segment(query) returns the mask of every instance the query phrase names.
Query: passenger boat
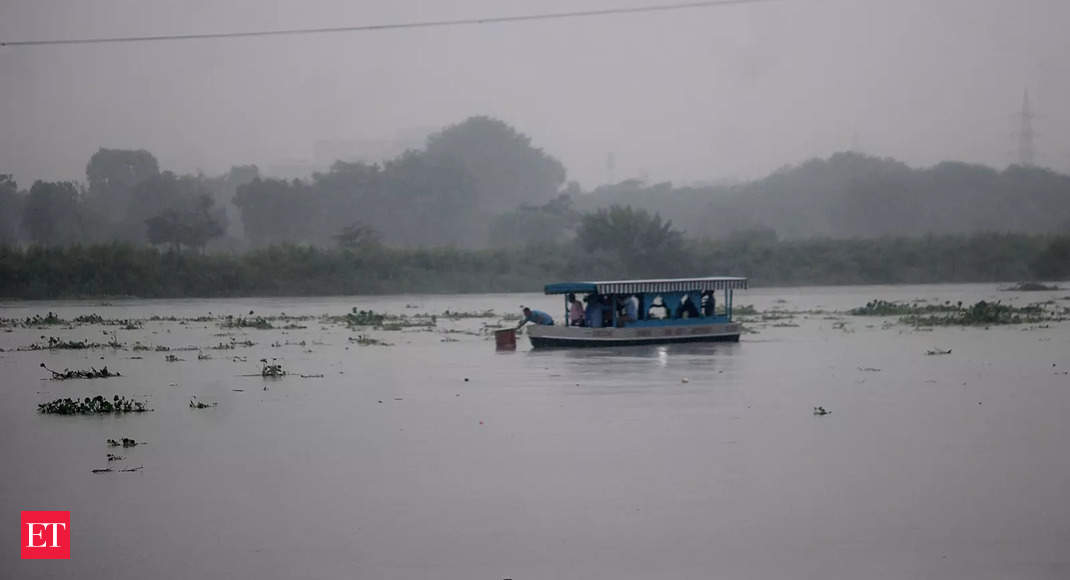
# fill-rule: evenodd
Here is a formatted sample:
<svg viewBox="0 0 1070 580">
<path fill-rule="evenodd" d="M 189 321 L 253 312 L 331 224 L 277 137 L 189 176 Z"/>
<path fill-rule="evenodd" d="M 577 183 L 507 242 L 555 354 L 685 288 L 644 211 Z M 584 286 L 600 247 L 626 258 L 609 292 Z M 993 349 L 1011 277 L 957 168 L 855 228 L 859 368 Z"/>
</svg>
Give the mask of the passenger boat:
<svg viewBox="0 0 1070 580">
<path fill-rule="evenodd" d="M 558 347 L 592 347 L 714 341 L 739 341 L 741 325 L 732 321 L 733 290 L 747 288 L 747 279 L 740 277 L 706 277 L 696 278 L 555 283 L 544 286 L 547 295 L 565 295 L 565 325 L 529 325 L 528 332 L 533 348 Z M 569 320 L 569 294 L 586 301 L 584 323 Z M 636 314 L 634 321 L 625 315 L 630 311 Z M 724 298 L 718 303 L 717 296 L 722 290 Z"/>
</svg>

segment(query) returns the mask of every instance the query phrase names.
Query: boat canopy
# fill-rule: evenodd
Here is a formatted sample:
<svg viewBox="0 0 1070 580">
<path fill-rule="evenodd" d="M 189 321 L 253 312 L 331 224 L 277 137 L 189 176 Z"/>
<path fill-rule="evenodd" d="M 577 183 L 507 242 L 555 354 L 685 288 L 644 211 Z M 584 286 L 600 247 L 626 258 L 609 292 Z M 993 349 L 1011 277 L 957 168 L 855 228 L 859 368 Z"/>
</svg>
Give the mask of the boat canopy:
<svg viewBox="0 0 1070 580">
<path fill-rule="evenodd" d="M 747 289 L 747 278 L 741 277 L 705 277 L 695 278 L 607 281 L 579 282 L 565 282 L 545 285 L 545 294 L 589 293 L 606 294 L 628 294 L 709 291 L 728 289 Z"/>
</svg>

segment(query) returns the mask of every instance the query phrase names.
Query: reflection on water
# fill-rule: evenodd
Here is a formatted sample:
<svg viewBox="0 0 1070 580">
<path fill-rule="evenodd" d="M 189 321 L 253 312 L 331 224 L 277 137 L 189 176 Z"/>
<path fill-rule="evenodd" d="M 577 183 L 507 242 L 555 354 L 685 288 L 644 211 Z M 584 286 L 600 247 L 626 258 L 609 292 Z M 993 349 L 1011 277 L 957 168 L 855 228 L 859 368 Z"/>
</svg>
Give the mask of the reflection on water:
<svg viewBox="0 0 1070 580">
<path fill-rule="evenodd" d="M 10 577 L 161 578 L 217 577 L 498 578 L 594 577 L 857 578 L 1070 578 L 1070 422 L 1069 327 L 916 330 L 833 314 L 876 298 L 968 301 L 993 298 L 1015 303 L 1062 298 L 1059 293 L 1001 293 L 992 285 L 759 290 L 737 295 L 736 303 L 797 312 L 790 327 L 757 322 L 741 342 L 532 352 L 522 336 L 518 352 L 497 353 L 480 320 L 441 321 L 436 331 L 372 331 L 394 347 L 358 345 L 347 328 L 310 319 L 292 328 L 226 330 L 214 322 L 147 322 L 142 329 L 117 331 L 120 342 L 176 347 L 213 345 L 234 338 L 257 343 L 199 361 L 196 351 L 177 351 L 183 361 L 165 362 L 164 353 L 121 350 L 12 352 L 47 335 L 76 340 L 103 336 L 99 325 L 1 332 L 0 458 L 10 471 L 0 481 L 0 504 L 9 516 L 22 509 L 71 509 L 74 546 L 70 563 L 4 560 Z M 162 316 L 343 314 L 354 307 L 399 313 L 494 310 L 510 313 L 520 302 L 543 310 L 558 304 L 554 297 L 494 295 L 347 298 L 19 303 L 0 306 L 0 317 L 20 317 L 52 310 L 64 318 L 95 312 L 108 319 Z M 134 417 L 55 417 L 35 414 L 37 402 L 98 393 L 145 397 L 157 411 Z M 41 363 L 57 369 L 106 365 L 124 376 L 107 380 L 43 382 Z M 107 463 L 105 439 L 125 436 L 149 442 L 122 454 L 139 472 L 92 474 Z M 257 376 L 260 358 L 277 358 L 291 374 L 269 382 Z M 17 543 L 14 527 L 0 525 L 0 542 Z M 933 348 L 953 348 L 949 356 L 925 356 Z M 192 397 L 218 407 L 190 409 Z M 818 404 L 833 412 L 820 418 L 810 412 Z"/>
</svg>

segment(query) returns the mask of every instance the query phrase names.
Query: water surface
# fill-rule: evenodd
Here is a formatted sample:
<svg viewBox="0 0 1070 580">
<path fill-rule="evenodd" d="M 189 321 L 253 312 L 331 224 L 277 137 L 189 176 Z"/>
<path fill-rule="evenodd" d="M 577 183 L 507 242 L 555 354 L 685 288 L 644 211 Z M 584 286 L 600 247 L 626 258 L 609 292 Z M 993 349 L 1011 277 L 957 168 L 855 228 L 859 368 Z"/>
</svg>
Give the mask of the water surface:
<svg viewBox="0 0 1070 580">
<path fill-rule="evenodd" d="M 310 319 L 305 329 L 225 330 L 216 322 L 148 321 L 141 330 L 118 330 L 120 342 L 176 347 L 213 345 L 232 337 L 257 343 L 198 361 L 196 350 L 172 352 L 184 361 L 164 362 L 165 353 L 119 350 L 14 352 L 46 335 L 103 342 L 105 326 L 1 331 L 0 456 L 7 471 L 0 481 L 5 576 L 23 578 L 592 578 L 1070 578 L 1070 375 L 1070 324 L 918 331 L 886 319 L 833 315 L 874 298 L 944 300 L 1000 299 L 1018 304 L 1065 297 L 1069 292 L 1007 294 L 993 285 L 757 289 L 737 294 L 736 303 L 810 313 L 752 324 L 741 342 L 588 350 L 531 351 L 523 337 L 519 352 L 497 353 L 481 326 L 498 319 L 439 320 L 434 331 L 356 331 Z M 400 313 L 484 310 L 515 313 L 521 303 L 561 316 L 560 299 L 536 294 L 275 299 L 14 303 L 0 304 L 0 318 L 53 312 L 67 319 L 94 312 L 108 319 L 161 316 L 345 314 L 353 307 Z M 15 560 L 16 511 L 67 508 L 73 513 L 71 561 Z M 58 397 L 115 393 L 149 400 L 154 413 L 103 417 L 40 416 L 35 405 Z M 56 369 L 107 365 L 125 376 L 110 380 L 48 381 L 41 362 Z M 257 376 L 260 358 L 277 358 L 292 374 L 272 381 Z M 127 457 L 113 467 L 145 466 L 139 472 L 94 474 L 110 451 Z M 104 441 L 125 436 L 148 444 L 117 452 Z M 359 346 L 348 338 L 367 333 L 395 346 Z M 949 356 L 925 356 L 926 349 L 952 348 Z M 189 409 L 192 397 L 218 407 Z M 816 404 L 833 412 L 822 418 L 811 413 Z"/>
</svg>

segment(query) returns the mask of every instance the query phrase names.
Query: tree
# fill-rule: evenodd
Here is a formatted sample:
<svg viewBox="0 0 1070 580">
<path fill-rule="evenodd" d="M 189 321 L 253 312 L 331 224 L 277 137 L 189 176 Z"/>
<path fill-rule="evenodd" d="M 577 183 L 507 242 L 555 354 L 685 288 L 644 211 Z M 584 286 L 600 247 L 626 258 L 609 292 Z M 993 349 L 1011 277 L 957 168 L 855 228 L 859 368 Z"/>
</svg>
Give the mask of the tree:
<svg viewBox="0 0 1070 580">
<path fill-rule="evenodd" d="M 672 221 L 665 221 L 656 213 L 652 215 L 645 210 L 634 210 L 631 206 L 614 206 L 583 215 L 577 234 L 577 243 L 582 250 L 599 257 L 613 259 L 628 275 L 649 276 L 662 275 L 680 269 L 685 253 L 683 234 L 672 227 Z"/>
<path fill-rule="evenodd" d="M 312 239 L 319 239 L 325 236 L 318 228 L 315 219 L 318 211 L 310 187 L 299 179 L 288 182 L 284 180 L 257 178 L 248 183 L 237 187 L 234 203 L 240 211 L 246 239 L 254 246 L 262 246 L 282 242 L 308 242 Z"/>
<path fill-rule="evenodd" d="M 41 245 L 58 245 L 72 243 L 83 240 L 87 232 L 82 203 L 82 194 L 74 182 L 50 182 L 36 181 L 31 188 L 22 213 L 22 226 L 32 241 Z"/>
<path fill-rule="evenodd" d="M 16 182 L 11 174 L 0 174 L 0 244 L 11 244 L 17 241 L 19 236 L 19 219 L 22 214 L 23 196 L 19 194 Z"/>
<path fill-rule="evenodd" d="M 86 174 L 89 186 L 89 197 L 98 210 L 116 222 L 122 221 L 130 204 L 130 198 L 136 185 L 160 173 L 157 159 L 146 150 L 100 149 L 90 159 L 86 168 Z"/>
<path fill-rule="evenodd" d="M 167 208 L 158 215 L 145 220 L 148 240 L 154 244 L 170 244 L 174 250 L 180 251 L 182 245 L 203 250 L 209 240 L 221 236 L 225 231 L 217 216 L 212 216 L 213 199 L 207 195 L 202 195 L 195 200 L 191 207 L 183 208 Z"/>
<path fill-rule="evenodd" d="M 373 227 L 357 223 L 346 227 L 341 233 L 335 235 L 334 237 L 339 247 L 349 249 L 368 249 L 380 247 L 380 237 L 377 231 Z"/>
<path fill-rule="evenodd" d="M 1064 280 L 1070 277 L 1070 237 L 1064 237 L 1053 238 L 1048 245 L 1031 264 L 1031 270 L 1037 278 L 1047 280 Z"/>
<path fill-rule="evenodd" d="M 450 159 L 459 163 L 472 178 L 477 199 L 483 210 L 491 215 L 512 209 L 522 204 L 542 205 L 557 196 L 566 178 L 564 166 L 556 159 L 531 145 L 529 137 L 520 133 L 502 121 L 477 115 L 428 137 L 426 152 L 433 159 Z"/>
<path fill-rule="evenodd" d="M 541 206 L 522 205 L 515 210 L 497 216 L 490 225 L 490 242 L 493 247 L 521 246 L 559 242 L 571 235 L 580 220 L 580 215 L 574 208 L 573 200 L 571 195 L 563 193 L 553 200 Z"/>
</svg>

